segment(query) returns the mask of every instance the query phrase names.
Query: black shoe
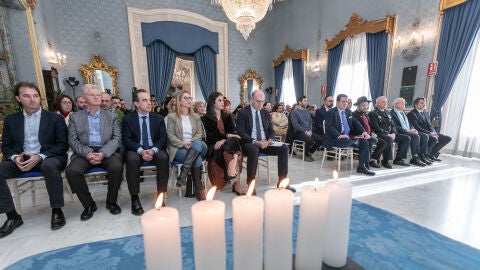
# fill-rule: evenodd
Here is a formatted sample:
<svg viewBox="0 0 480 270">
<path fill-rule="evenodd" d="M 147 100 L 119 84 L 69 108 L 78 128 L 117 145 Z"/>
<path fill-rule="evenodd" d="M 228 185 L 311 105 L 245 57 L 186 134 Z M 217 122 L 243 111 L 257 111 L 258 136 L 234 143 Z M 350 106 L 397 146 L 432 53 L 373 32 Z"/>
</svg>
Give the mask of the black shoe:
<svg viewBox="0 0 480 270">
<path fill-rule="evenodd" d="M 432 161 L 425 156 L 421 156 L 420 155 L 419 160 L 426 165 L 432 165 Z"/>
<path fill-rule="evenodd" d="M 305 156 L 304 161 L 307 162 L 313 162 L 314 160 L 315 159 L 311 156 Z"/>
<path fill-rule="evenodd" d="M 93 216 L 93 214 L 97 209 L 97 207 L 95 203 L 92 203 L 91 205 L 85 208 L 83 212 L 82 212 L 80 217 L 81 221 L 85 221 L 89 219 Z"/>
<path fill-rule="evenodd" d="M 242 191 L 240 192 L 236 190 L 234 185 L 232 185 L 232 192 L 236 194 L 238 196 L 245 195 L 245 192 Z"/>
<path fill-rule="evenodd" d="M 66 223 L 65 217 L 63 212 L 61 209 L 55 210 L 52 209 L 51 224 L 51 228 L 52 230 L 56 230 L 62 228 Z"/>
<path fill-rule="evenodd" d="M 293 192 L 294 194 L 296 191 L 297 190 L 293 187 L 289 185 L 286 187 L 284 188 L 287 189 Z"/>
<path fill-rule="evenodd" d="M 121 213 L 121 209 L 117 203 L 116 202 L 114 203 L 108 203 L 107 201 L 106 205 L 106 209 L 108 209 L 111 214 L 116 215 Z"/>
<path fill-rule="evenodd" d="M 369 166 L 375 168 L 379 168 L 381 167 L 377 162 L 376 160 L 371 160 L 369 164 Z M 369 169 L 368 166 L 367 169 Z"/>
<path fill-rule="evenodd" d="M 134 199 L 132 199 L 131 209 L 131 213 L 138 216 L 143 214 L 144 213 L 144 209 L 143 209 L 139 198 L 138 197 Z"/>
<path fill-rule="evenodd" d="M 390 169 L 392 169 L 393 168 L 391 164 L 389 164 L 391 163 L 387 161 L 387 162 L 382 161 L 381 165 L 385 168 Z"/>
<path fill-rule="evenodd" d="M 439 162 L 443 160 L 439 159 L 433 155 L 429 155 L 428 158 L 433 161 Z"/>
<path fill-rule="evenodd" d="M 403 166 L 407 167 L 410 166 L 410 165 L 402 160 L 394 160 L 393 164 L 396 165 Z"/>
<path fill-rule="evenodd" d="M 428 164 L 423 163 L 420 159 L 421 158 L 412 158 L 409 163 L 409 164 L 414 165 L 421 167 L 424 167 Z"/>
<path fill-rule="evenodd" d="M 357 173 L 366 174 L 364 175 L 374 176 L 375 174 L 375 172 L 369 170 L 364 166 L 361 166 L 357 167 Z"/>
<path fill-rule="evenodd" d="M 3 225 L 4 226 L 0 227 L 0 238 L 2 238 L 12 233 L 15 229 L 23 224 L 23 221 L 20 215 L 17 215 L 17 217 L 12 219 L 7 219 Z"/>
</svg>

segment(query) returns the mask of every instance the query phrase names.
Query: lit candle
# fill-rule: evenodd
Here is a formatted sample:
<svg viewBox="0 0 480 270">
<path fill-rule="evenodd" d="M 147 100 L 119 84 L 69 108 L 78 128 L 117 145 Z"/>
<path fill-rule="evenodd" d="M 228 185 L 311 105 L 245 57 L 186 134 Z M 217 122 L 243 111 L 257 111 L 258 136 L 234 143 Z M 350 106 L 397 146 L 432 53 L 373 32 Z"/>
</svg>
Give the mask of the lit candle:
<svg viewBox="0 0 480 270">
<path fill-rule="evenodd" d="M 289 182 L 288 177 L 279 183 L 279 188 L 277 189 L 268 190 L 265 194 L 265 243 L 264 256 L 265 270 L 278 270 L 285 269 L 292 270 L 292 233 L 294 193 L 289 190 L 285 189 Z"/>
<path fill-rule="evenodd" d="M 319 187 L 319 183 L 318 178 L 315 178 L 315 185 L 306 186 L 302 188 L 299 215 L 295 264 L 296 269 L 321 269 L 322 267 L 323 248 L 324 238 L 324 226 L 327 216 L 329 197 L 330 191 L 324 187 Z"/>
<path fill-rule="evenodd" d="M 141 216 L 141 221 L 143 232 L 146 266 L 147 269 L 171 269 L 173 270 L 182 269 L 181 244 L 179 226 L 179 216 L 178 212 L 175 208 L 167 207 L 162 207 L 163 197 L 163 193 L 161 193 L 158 198 L 155 205 L 155 209 L 148 211 Z"/>
<path fill-rule="evenodd" d="M 328 182 L 325 186 L 330 192 L 329 204 L 326 225 L 324 247 L 324 263 L 332 267 L 341 267 L 346 266 L 349 235 L 350 218 L 352 202 L 352 184 L 338 181 L 338 173 L 334 170 L 334 181 Z"/>
<path fill-rule="evenodd" d="M 213 199 L 216 189 L 214 185 L 208 192 L 206 200 L 195 203 L 192 207 L 192 216 L 193 234 L 194 246 L 195 268 L 197 270 L 217 270 L 226 269 L 226 253 L 225 230 L 225 205 L 223 202 Z"/>
<path fill-rule="evenodd" d="M 234 270 L 241 270 L 245 269 L 254 270 L 256 269 L 261 270 L 263 266 L 263 225 L 264 203 L 262 198 L 255 196 L 251 196 L 255 187 L 255 180 L 252 180 L 251 182 L 246 196 L 237 197 L 232 201 L 233 221 L 233 243 L 234 265 Z"/>
</svg>

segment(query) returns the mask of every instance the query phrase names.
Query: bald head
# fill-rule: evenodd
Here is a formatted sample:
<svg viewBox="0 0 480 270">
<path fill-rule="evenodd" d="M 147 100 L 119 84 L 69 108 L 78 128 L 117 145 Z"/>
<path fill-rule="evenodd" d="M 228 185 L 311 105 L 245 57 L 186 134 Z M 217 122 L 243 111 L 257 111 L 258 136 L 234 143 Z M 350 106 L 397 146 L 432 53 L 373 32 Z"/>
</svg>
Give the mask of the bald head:
<svg viewBox="0 0 480 270">
<path fill-rule="evenodd" d="M 111 109 L 112 105 L 112 99 L 110 95 L 110 94 L 103 92 L 101 95 L 101 108 L 105 110 L 107 110 Z"/>
<path fill-rule="evenodd" d="M 258 111 L 262 109 L 263 104 L 265 101 L 265 94 L 259 89 L 256 90 L 252 92 L 251 105 L 254 109 Z"/>
<path fill-rule="evenodd" d="M 386 109 L 387 105 L 387 98 L 385 96 L 381 96 L 376 99 L 376 103 L 375 105 L 378 109 L 382 110 Z"/>
</svg>

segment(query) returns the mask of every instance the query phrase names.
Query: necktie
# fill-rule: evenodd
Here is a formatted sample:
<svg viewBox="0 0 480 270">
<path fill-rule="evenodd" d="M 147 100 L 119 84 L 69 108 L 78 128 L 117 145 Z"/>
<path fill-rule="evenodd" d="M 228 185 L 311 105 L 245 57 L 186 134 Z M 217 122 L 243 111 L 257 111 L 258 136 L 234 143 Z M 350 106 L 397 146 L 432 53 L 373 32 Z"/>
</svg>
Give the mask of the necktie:
<svg viewBox="0 0 480 270">
<path fill-rule="evenodd" d="M 342 111 L 341 115 L 342 117 L 342 122 L 344 129 L 344 133 L 345 135 L 349 135 L 349 126 L 346 118 L 345 111 Z"/>
<path fill-rule="evenodd" d="M 259 116 L 259 111 L 256 111 L 255 114 L 255 121 L 256 135 L 256 139 L 257 141 L 261 141 L 262 140 L 261 131 Z"/>
<path fill-rule="evenodd" d="M 410 129 L 409 122 L 404 112 L 403 111 L 399 114 L 401 114 L 404 121 L 406 127 L 403 128 L 407 130 L 408 130 Z"/>
<path fill-rule="evenodd" d="M 143 149 L 148 149 L 149 145 L 148 140 L 148 134 L 146 120 L 146 116 L 142 116 L 143 121 L 142 122 L 142 143 Z"/>
<path fill-rule="evenodd" d="M 371 132 L 371 128 L 370 128 L 368 120 L 365 114 L 362 114 L 361 118 L 362 118 L 363 125 L 365 129 L 365 130 L 369 135 Z"/>
</svg>

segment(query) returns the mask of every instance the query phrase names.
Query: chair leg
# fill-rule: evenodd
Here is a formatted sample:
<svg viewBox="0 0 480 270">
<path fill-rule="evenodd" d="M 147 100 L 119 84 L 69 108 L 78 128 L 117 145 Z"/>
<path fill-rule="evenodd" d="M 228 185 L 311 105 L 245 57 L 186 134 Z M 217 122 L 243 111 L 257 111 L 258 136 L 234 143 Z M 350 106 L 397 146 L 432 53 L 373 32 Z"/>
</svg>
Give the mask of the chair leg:
<svg viewBox="0 0 480 270">
<path fill-rule="evenodd" d="M 325 160 L 327 154 L 327 150 L 328 149 L 324 148 L 322 161 L 321 166 L 321 168 L 323 168 Z"/>
<path fill-rule="evenodd" d="M 36 204 L 35 187 L 35 181 L 31 180 L 28 180 L 30 185 L 29 189 L 31 190 L 31 194 L 32 206 L 35 206 Z"/>
<path fill-rule="evenodd" d="M 266 170 L 267 168 L 268 183 L 271 184 L 270 169 L 270 158 L 271 157 L 267 156 L 267 166 Z"/>
<path fill-rule="evenodd" d="M 13 186 L 14 198 L 15 202 L 16 210 L 20 215 L 22 214 L 22 210 L 21 206 L 20 195 L 18 187 L 18 180 L 14 180 L 16 181 L 13 181 Z"/>
</svg>

